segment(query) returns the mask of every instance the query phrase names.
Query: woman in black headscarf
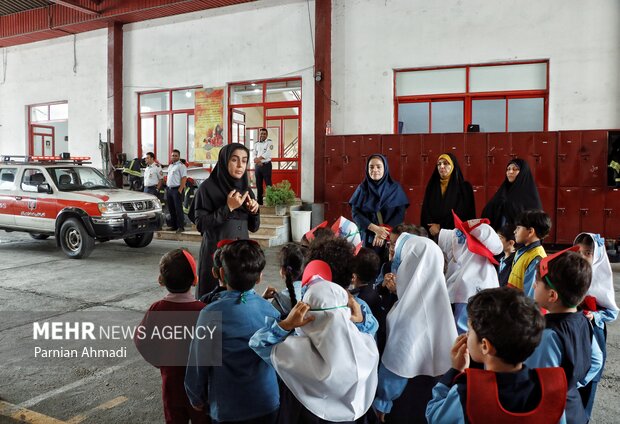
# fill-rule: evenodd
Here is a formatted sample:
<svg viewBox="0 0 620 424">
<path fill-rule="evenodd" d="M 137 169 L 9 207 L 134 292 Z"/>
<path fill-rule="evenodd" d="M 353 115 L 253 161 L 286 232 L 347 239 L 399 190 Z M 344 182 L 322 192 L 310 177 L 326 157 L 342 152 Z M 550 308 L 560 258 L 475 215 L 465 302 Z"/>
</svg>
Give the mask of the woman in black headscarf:
<svg viewBox="0 0 620 424">
<path fill-rule="evenodd" d="M 393 180 L 389 173 L 389 169 L 387 159 L 378 153 L 369 157 L 367 162 L 365 179 L 357 188 L 349 202 L 352 208 L 352 217 L 359 229 L 364 246 L 370 246 L 381 247 L 385 245 L 385 240 L 389 240 L 390 232 L 385 226 L 393 227 L 404 222 L 405 211 L 409 204 L 408 198 L 399 183 Z"/>
<path fill-rule="evenodd" d="M 476 217 L 475 202 L 471 184 L 465 181 L 455 156 L 449 153 L 438 156 L 436 167 L 428 182 L 422 206 L 420 222 L 422 227 L 427 228 L 431 237 L 436 237 L 441 229 L 454 229 L 454 223 L 452 210 L 465 221 Z"/>
<path fill-rule="evenodd" d="M 493 228 L 497 230 L 506 224 L 510 224 L 514 225 L 516 219 L 522 211 L 532 209 L 542 209 L 542 205 L 536 185 L 530 169 L 526 161 L 522 159 L 515 158 L 508 163 L 506 170 L 506 178 L 494 196 L 487 204 L 482 212 L 482 217 L 490 220 Z"/>
<path fill-rule="evenodd" d="M 250 187 L 247 172 L 247 163 L 249 156 L 249 150 L 241 144 L 233 143 L 225 146 L 220 150 L 217 164 L 213 169 L 208 179 L 201 183 L 197 191 L 189 214 L 203 238 L 200 250 L 199 273 L 199 284 L 196 293 L 196 299 L 201 297 L 216 287 L 218 283 L 211 273 L 214 253 L 220 240 L 227 239 L 249 239 L 248 231 L 256 232 L 260 225 L 259 206 Z"/>
</svg>

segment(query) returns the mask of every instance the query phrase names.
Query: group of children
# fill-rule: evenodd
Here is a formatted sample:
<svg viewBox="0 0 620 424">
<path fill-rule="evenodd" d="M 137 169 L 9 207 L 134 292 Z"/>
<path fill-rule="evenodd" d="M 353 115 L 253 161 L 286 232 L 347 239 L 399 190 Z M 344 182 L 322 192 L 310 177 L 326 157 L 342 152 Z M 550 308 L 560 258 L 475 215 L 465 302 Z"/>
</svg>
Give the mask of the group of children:
<svg viewBox="0 0 620 424">
<path fill-rule="evenodd" d="M 192 299 L 191 288 L 196 283 L 195 262 L 187 250 L 177 249 L 164 256 L 160 264 L 160 282 L 171 293 L 150 307 L 149 311 L 196 310 L 196 326 L 212 325 L 213 313 L 221 314 L 221 366 L 204 366 L 200 359 L 212 354 L 213 345 L 195 338 L 189 346 L 178 346 L 188 352 L 187 367 L 160 366 L 166 423 L 266 423 L 415 423 L 488 422 L 587 423 L 604 365 L 606 324 L 617 318 L 612 275 L 603 240 L 597 234 L 579 234 L 572 248 L 547 257 L 542 242 L 552 226 L 549 218 L 542 210 L 523 211 L 515 228 L 504 227 L 495 233 L 487 220 L 462 221 L 455 215 L 455 230 L 441 229 L 435 243 L 421 227 L 404 223 L 391 229 L 388 261 L 382 264 L 374 250 L 352 242 L 356 232 L 338 233 L 324 226 L 306 234 L 307 245 L 286 244 L 279 253 L 280 274 L 287 288 L 280 292 L 269 285 L 261 296 L 255 290 L 267 261 L 260 246 L 251 240 L 221 241 L 213 259 L 213 273 L 220 285 L 197 302 Z"/>
</svg>

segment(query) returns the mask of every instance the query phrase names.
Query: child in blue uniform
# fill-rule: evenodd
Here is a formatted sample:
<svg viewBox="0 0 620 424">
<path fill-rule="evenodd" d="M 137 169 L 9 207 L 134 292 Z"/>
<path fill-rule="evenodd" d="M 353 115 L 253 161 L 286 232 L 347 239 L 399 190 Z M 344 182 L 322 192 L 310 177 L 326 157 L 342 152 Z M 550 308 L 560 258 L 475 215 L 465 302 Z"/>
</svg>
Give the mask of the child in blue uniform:
<svg viewBox="0 0 620 424">
<path fill-rule="evenodd" d="M 590 286 L 592 278 L 592 269 L 589 263 L 576 252 L 578 246 L 573 247 L 542 259 L 539 266 L 536 282 L 534 286 L 534 297 L 539 306 L 549 311 L 545 317 L 546 325 L 540 344 L 526 363 L 529 367 L 561 367 L 565 370 L 568 386 L 565 418 L 567 423 L 586 424 L 588 419 L 578 388 L 586 385 L 601 371 L 602 353 L 593 335 L 592 328 L 587 318 L 577 308 L 584 298 Z"/>
<path fill-rule="evenodd" d="M 516 422 L 520 423 L 555 424 L 559 422 L 564 410 L 566 394 L 566 382 L 562 368 L 551 368 L 540 370 L 532 370 L 523 365 L 523 361 L 534 351 L 540 340 L 544 327 L 544 320 L 533 300 L 526 297 L 522 292 L 505 287 L 484 290 L 473 296 L 468 303 L 469 332 L 458 337 L 451 351 L 452 367 L 433 389 L 433 397 L 426 409 L 427 423 L 479 423 Z M 468 368 L 471 354 L 473 360 L 484 364 L 485 370 Z"/>
<path fill-rule="evenodd" d="M 582 233 L 577 236 L 574 244 L 579 246 L 579 252 L 592 266 L 592 282 L 585 299 L 580 306 L 593 326 L 594 335 L 602 351 L 603 357 L 603 362 L 601 370 L 587 386 L 579 389 L 586 408 L 586 413 L 590 418 L 594 402 L 597 385 L 601 378 L 606 358 L 606 324 L 616 320 L 618 316 L 618 307 L 615 300 L 612 269 L 605 248 L 605 240 L 599 234 L 587 233 Z"/>
<path fill-rule="evenodd" d="M 218 300 L 212 303 L 202 310 L 197 321 L 198 326 L 214 326 L 211 312 L 221 312 L 222 358 L 222 366 L 201 366 L 201 361 L 206 356 L 211 354 L 212 345 L 209 340 L 194 339 L 191 344 L 185 381 L 186 392 L 194 409 L 209 409 L 213 423 L 233 422 L 251 424 L 271 424 L 276 422 L 279 405 L 278 384 L 274 370 L 259 357 L 248 345 L 251 336 L 264 325 L 266 318 L 279 318 L 280 314 L 269 302 L 257 295 L 253 288 L 261 279 L 261 274 L 265 266 L 265 256 L 259 245 L 251 240 L 238 240 L 224 247 L 221 253 L 222 266 L 220 276 L 227 286 L 227 290 L 220 293 Z"/>
</svg>

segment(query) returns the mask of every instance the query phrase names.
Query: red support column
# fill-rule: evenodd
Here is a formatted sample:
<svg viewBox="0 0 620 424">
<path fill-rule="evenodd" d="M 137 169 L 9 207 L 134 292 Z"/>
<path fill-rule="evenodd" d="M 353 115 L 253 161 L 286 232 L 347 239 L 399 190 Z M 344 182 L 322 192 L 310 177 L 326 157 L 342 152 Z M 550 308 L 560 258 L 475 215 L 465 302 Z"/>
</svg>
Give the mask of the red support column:
<svg viewBox="0 0 620 424">
<path fill-rule="evenodd" d="M 324 147 L 326 123 L 331 120 L 331 70 L 332 0 L 316 0 L 315 5 L 315 76 L 320 71 L 321 81 L 315 81 L 315 146 L 314 177 L 314 202 L 319 203 L 324 202 L 325 196 L 325 169 L 324 160 L 325 152 Z"/>
<path fill-rule="evenodd" d="M 108 24 L 108 60 L 107 65 L 108 85 L 108 127 L 111 132 L 111 141 L 113 144 L 111 147 L 112 161 L 116 164 L 116 154 L 123 152 L 122 102 L 123 84 L 122 76 L 123 66 L 123 40 L 122 23 L 116 22 L 112 22 Z"/>
</svg>

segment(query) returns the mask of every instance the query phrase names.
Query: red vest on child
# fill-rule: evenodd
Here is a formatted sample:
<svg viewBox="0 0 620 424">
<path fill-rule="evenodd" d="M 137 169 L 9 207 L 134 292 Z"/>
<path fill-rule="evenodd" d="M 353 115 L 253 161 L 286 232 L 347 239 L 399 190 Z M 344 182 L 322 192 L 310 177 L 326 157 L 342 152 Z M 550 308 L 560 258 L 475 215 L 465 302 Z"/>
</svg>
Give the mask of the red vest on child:
<svg viewBox="0 0 620 424">
<path fill-rule="evenodd" d="M 559 422 L 564 412 L 567 395 L 567 383 L 564 370 L 559 367 L 552 368 L 536 368 L 541 388 L 541 399 L 537 407 L 531 411 L 518 413 L 507 411 L 500 403 L 495 372 L 468 368 L 465 372 L 467 376 L 467 402 L 466 406 L 468 419 L 471 424 L 485 423 L 504 424 L 554 424 Z"/>
</svg>

